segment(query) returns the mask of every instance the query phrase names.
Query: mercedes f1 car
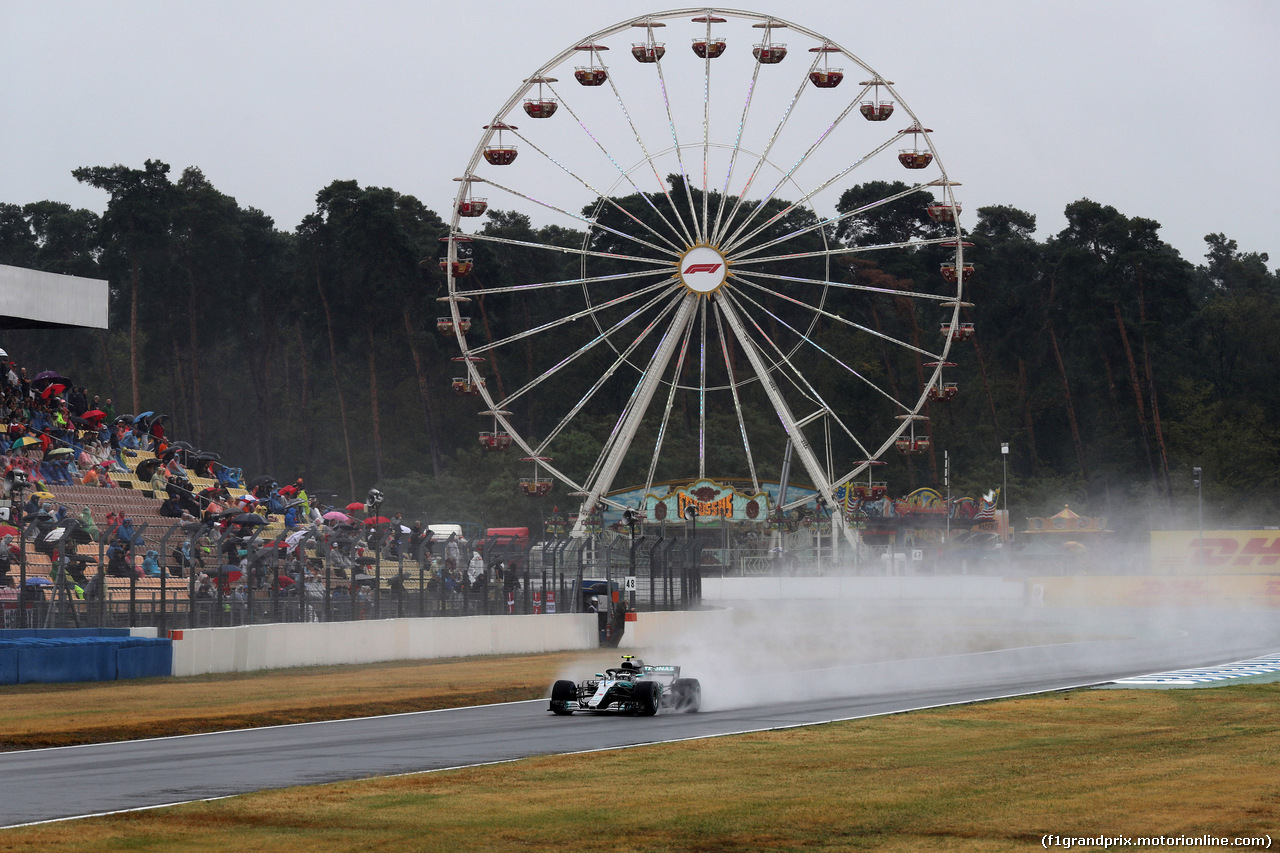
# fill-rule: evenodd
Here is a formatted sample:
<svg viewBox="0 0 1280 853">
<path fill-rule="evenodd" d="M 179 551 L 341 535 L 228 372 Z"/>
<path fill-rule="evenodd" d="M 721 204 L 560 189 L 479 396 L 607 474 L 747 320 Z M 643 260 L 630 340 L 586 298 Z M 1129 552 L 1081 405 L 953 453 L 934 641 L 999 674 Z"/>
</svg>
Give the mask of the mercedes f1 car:
<svg viewBox="0 0 1280 853">
<path fill-rule="evenodd" d="M 574 711 L 611 712 L 652 716 L 663 710 L 690 713 L 699 711 L 701 703 L 701 686 L 697 679 L 680 677 L 680 666 L 651 666 L 630 655 L 623 655 L 623 664 L 578 683 L 568 680 L 557 680 L 552 688 L 549 710 L 558 715 L 571 715 Z"/>
</svg>

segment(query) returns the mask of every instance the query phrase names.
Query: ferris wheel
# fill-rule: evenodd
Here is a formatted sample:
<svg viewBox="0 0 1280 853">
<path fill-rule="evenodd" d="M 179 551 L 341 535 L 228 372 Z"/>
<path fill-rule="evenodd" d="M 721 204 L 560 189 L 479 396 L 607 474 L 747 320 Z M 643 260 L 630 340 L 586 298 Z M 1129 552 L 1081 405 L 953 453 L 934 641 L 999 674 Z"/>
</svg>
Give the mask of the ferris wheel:
<svg viewBox="0 0 1280 853">
<path fill-rule="evenodd" d="M 818 495 L 832 507 L 887 452 L 918 454 L 931 450 L 927 410 L 954 397 L 957 384 L 944 378 L 952 346 L 973 336 L 964 295 L 973 270 L 967 263 L 958 202 L 931 133 L 888 79 L 828 36 L 772 16 L 702 7 L 632 18 L 573 42 L 523 80 L 495 113 L 479 118 L 480 138 L 461 176 L 439 262 L 449 284 L 437 325 L 459 345 L 453 390 L 479 404 L 481 445 L 490 450 L 520 452 L 533 471 L 520 485 L 531 496 L 547 495 L 556 480 L 587 511 L 602 503 L 645 512 L 609 496 L 616 487 L 709 477 L 735 477 L 756 487 L 788 441 Z M 889 211 L 919 214 L 917 226 L 895 231 Z M 906 276 L 926 258 L 935 264 L 927 282 Z"/>
</svg>

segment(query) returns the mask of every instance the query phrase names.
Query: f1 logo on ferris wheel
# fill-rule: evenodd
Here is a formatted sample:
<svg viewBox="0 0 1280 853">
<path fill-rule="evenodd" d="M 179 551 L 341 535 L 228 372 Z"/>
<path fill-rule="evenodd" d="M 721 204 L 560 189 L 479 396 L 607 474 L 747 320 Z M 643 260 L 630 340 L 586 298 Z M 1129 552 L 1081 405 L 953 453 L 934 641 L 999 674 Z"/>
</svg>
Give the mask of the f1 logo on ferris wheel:
<svg viewBox="0 0 1280 853">
<path fill-rule="evenodd" d="M 681 270 L 679 276 L 686 288 L 696 294 L 704 295 L 712 293 L 724 283 L 728 271 L 726 259 L 719 251 L 706 246 L 696 246 L 684 254 L 677 269 Z"/>
</svg>

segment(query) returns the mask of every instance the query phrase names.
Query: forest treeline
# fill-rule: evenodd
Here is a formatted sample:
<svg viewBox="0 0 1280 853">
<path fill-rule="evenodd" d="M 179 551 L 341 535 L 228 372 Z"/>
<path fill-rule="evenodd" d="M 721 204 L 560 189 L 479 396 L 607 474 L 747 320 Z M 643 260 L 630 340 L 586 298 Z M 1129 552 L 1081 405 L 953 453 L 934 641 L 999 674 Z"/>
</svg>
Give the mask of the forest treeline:
<svg viewBox="0 0 1280 853">
<path fill-rule="evenodd" d="M 111 331 L 13 331 L 2 344 L 22 365 L 59 370 L 127 411 L 150 409 L 172 415 L 171 432 L 255 475 L 305 476 L 311 489 L 332 489 L 344 503 L 377 483 L 391 502 L 417 517 L 533 525 L 554 506 L 572 503 L 561 488 L 544 502 L 519 496 L 514 482 L 530 472 L 515 456 L 481 451 L 475 402 L 453 396 L 455 343 L 435 330 L 445 279 L 436 262 L 448 224 L 414 196 L 337 180 L 317 193 L 315 210 L 291 231 L 216 189 L 196 167 L 174 178 L 167 163 L 149 161 L 140 169 L 118 165 L 77 169 L 75 178 L 109 195 L 101 214 L 52 201 L 0 205 L 0 263 L 109 280 Z M 1265 254 L 1243 253 L 1228 235 L 1209 234 L 1201 262 L 1187 260 L 1160 239 L 1160 223 L 1085 198 L 1068 205 L 1062 232 L 1037 236 L 1035 216 L 1007 205 L 964 212 L 976 273 L 970 291 L 977 334 L 958 354 L 961 394 L 930 416 L 936 451 L 908 468 L 888 468 L 892 491 L 941 483 L 941 449 L 951 454 L 953 494 L 977 495 L 1002 484 L 1001 442 L 1009 442 L 1008 475 L 1014 516 L 1050 514 L 1067 502 L 1080 513 L 1107 515 L 1137 526 L 1187 523 L 1196 511 L 1191 466 L 1203 467 L 1206 521 L 1230 525 L 1274 523 L 1280 498 L 1276 427 L 1280 411 L 1280 276 Z M 842 222 L 828 237 L 853 246 L 897 242 L 937 233 L 918 197 L 885 204 Z M 937 280 L 938 258 L 936 251 L 856 257 L 842 272 L 906 291 Z M 494 235 L 555 245 L 578 245 L 582 235 L 552 226 L 537 228 L 522 214 L 494 209 L 479 227 Z M 512 245 L 483 243 L 475 259 L 489 287 L 517 266 L 543 262 Z M 839 201 L 842 212 L 907 188 L 874 183 L 850 187 Z M 536 300 L 522 302 L 523 317 L 489 317 L 480 297 L 475 322 L 533 326 L 546 321 Z"/>
</svg>

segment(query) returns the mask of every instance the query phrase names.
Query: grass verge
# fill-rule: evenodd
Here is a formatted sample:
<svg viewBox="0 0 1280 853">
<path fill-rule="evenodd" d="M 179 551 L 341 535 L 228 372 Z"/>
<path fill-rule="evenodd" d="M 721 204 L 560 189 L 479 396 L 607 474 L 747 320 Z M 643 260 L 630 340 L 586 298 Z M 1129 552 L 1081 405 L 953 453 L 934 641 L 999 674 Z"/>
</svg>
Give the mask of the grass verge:
<svg viewBox="0 0 1280 853">
<path fill-rule="evenodd" d="M 484 768 L 266 792 L 210 803 L 0 832 L 0 850 L 260 850 L 313 852 L 317 850 L 516 850 L 719 851 L 742 850 L 938 850 L 1023 851 L 1040 846 L 1042 836 L 1273 835 L 1280 824 L 1280 683 L 1188 691 L 1075 691 L 806 728 L 578 756 L 540 758 Z"/>
<path fill-rule="evenodd" d="M 133 681 L 18 685 L 0 689 L 0 719 L 6 721 L 0 734 L 0 750 L 81 744 L 423 710 L 524 700 L 545 696 L 552 681 L 567 667 L 581 669 L 616 659 L 616 654 L 568 653 L 394 662 L 357 666 L 317 667 L 171 679 L 146 679 Z"/>
</svg>

